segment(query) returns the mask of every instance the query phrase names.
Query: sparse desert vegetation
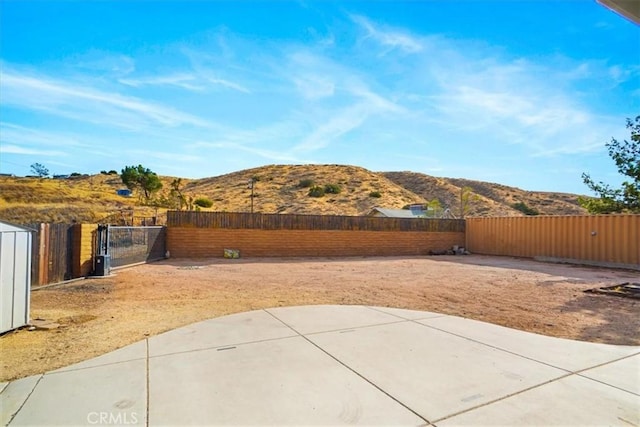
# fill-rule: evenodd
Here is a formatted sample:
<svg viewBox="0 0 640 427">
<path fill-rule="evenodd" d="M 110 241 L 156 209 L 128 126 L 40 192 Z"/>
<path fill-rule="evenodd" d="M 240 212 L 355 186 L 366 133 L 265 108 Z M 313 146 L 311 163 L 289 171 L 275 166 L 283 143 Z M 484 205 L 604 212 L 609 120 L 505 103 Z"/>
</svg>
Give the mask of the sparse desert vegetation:
<svg viewBox="0 0 640 427">
<path fill-rule="evenodd" d="M 118 174 L 113 171 L 92 175 L 77 175 L 62 179 L 0 177 L 0 219 L 17 223 L 58 222 L 98 222 L 108 217 L 118 216 L 121 212 L 135 210 L 136 215 L 149 217 L 163 214 L 168 209 L 193 209 L 197 206 L 204 210 L 249 212 L 251 207 L 252 183 L 254 211 L 266 213 L 323 214 L 340 215 L 365 215 L 375 206 L 400 209 L 412 204 L 427 204 L 437 200 L 443 209 L 449 208 L 454 215 L 459 216 L 460 193 L 467 187 L 474 197 L 465 209 L 468 216 L 521 216 L 525 213 L 513 206 L 523 206 L 542 215 L 585 214 L 585 210 L 578 205 L 578 195 L 558 193 L 532 192 L 498 184 L 461 179 L 435 177 L 415 172 L 373 172 L 357 166 L 341 165 L 269 165 L 202 179 L 191 179 L 159 176 L 162 187 L 147 201 L 134 191 L 132 197 L 119 196 L 116 190 L 126 188 Z M 180 196 L 185 203 L 179 203 Z"/>
</svg>

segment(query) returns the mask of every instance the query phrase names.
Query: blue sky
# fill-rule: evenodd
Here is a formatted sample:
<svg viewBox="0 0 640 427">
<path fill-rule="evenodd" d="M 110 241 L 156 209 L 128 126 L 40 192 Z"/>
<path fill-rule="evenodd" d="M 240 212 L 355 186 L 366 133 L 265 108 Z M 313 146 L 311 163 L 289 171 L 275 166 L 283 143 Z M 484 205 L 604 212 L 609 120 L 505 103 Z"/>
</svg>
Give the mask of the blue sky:
<svg viewBox="0 0 640 427">
<path fill-rule="evenodd" d="M 341 1 L 53 1 L 3 0 L 0 5 L 0 172 L 26 175 L 35 161 L 43 164 L 53 173 L 92 173 L 141 164 L 162 175 L 202 178 L 269 164 L 350 164 L 376 171 L 415 171 L 437 176 L 484 180 L 534 190 L 588 193 L 579 175 L 589 171 L 595 179 L 617 184 L 621 181 L 604 145 L 612 138 L 629 139 L 624 120 L 640 114 L 640 27 L 591 0 Z"/>
</svg>

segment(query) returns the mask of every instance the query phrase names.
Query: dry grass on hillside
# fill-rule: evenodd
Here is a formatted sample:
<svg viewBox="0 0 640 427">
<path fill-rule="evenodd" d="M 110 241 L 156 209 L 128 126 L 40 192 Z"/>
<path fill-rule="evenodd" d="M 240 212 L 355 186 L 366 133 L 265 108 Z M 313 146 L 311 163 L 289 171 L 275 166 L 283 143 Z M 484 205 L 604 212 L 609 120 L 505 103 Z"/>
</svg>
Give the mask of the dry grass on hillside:
<svg viewBox="0 0 640 427">
<path fill-rule="evenodd" d="M 74 219 L 80 222 L 92 222 L 108 214 L 108 207 L 120 208 L 128 205 L 127 201 L 120 198 L 115 194 L 115 190 L 120 187 L 111 185 L 108 181 L 115 179 L 122 185 L 118 177 L 110 177 L 98 175 L 61 180 L 30 178 L 19 178 L 1 177 L 0 182 L 2 204 L 0 208 L 0 217 L 6 221 L 21 223 L 50 222 L 67 222 Z"/>
<path fill-rule="evenodd" d="M 422 196 L 428 200 L 438 199 L 444 207 L 449 208 L 455 216 L 460 216 L 460 197 L 461 187 L 455 185 L 447 178 L 432 177 L 424 174 L 409 172 L 387 172 L 384 175 L 394 182 Z M 521 216 L 522 213 L 510 207 L 495 201 L 480 194 L 476 193 L 473 200 L 469 205 L 466 214 L 470 216 Z"/>
<path fill-rule="evenodd" d="M 535 209 L 542 215 L 580 215 L 588 213 L 578 203 L 578 195 L 562 193 L 527 191 L 517 188 L 494 183 L 452 178 L 442 178 L 411 172 L 387 172 L 383 174 L 392 181 L 429 200 L 436 198 L 444 205 L 450 207 L 454 214 L 459 215 L 460 211 L 460 193 L 462 188 L 469 187 L 472 191 L 474 200 L 470 203 L 467 214 L 469 216 L 523 216 L 522 212 L 513 208 L 514 203 L 522 202 L 531 208 Z"/>
<path fill-rule="evenodd" d="M 512 216 L 523 214 L 511 206 L 520 201 L 544 214 L 555 215 L 586 213 L 578 204 L 576 195 L 555 193 L 531 192 L 498 184 L 460 179 L 441 178 L 413 172 L 396 172 L 376 173 L 360 167 L 344 165 L 270 165 L 209 178 L 181 180 L 181 192 L 187 199 L 208 198 L 214 203 L 209 211 L 250 212 L 252 201 L 249 181 L 254 177 L 253 200 L 253 212 L 272 213 L 341 215 L 365 215 L 374 207 L 401 208 L 411 204 L 422 204 L 436 198 L 458 216 L 461 187 L 470 187 L 474 193 L 467 215 L 474 216 Z M 166 202 L 170 197 L 172 177 L 160 177 L 164 187 L 154 197 L 154 203 L 162 207 L 142 206 L 137 196 L 127 198 L 116 195 L 116 190 L 124 187 L 118 175 L 99 174 L 59 180 L 49 179 L 0 177 L 0 219 L 16 223 L 57 222 L 98 222 L 110 216 L 119 217 L 123 211 L 135 210 L 135 215 L 146 217 L 162 215 L 171 207 Z M 340 194 L 328 194 L 318 198 L 309 196 L 309 188 L 300 185 L 305 179 L 320 187 L 333 183 L 341 188 Z M 380 197 L 373 197 L 371 193 L 378 193 Z"/>
<path fill-rule="evenodd" d="M 273 165 L 236 172 L 221 176 L 193 181 L 186 187 L 186 191 L 206 195 L 214 202 L 212 209 L 219 211 L 249 211 L 251 204 L 251 190 L 248 184 L 252 177 L 258 178 L 254 185 L 254 211 L 268 213 L 323 214 L 346 215 L 364 215 L 376 206 L 399 208 L 412 203 L 426 203 L 423 198 L 390 181 L 382 175 L 359 167 L 334 165 Z M 338 194 L 327 194 L 323 197 L 315 198 L 308 195 L 310 189 L 299 186 L 302 180 L 311 180 L 315 185 L 324 186 L 330 184 L 339 185 L 342 191 Z M 380 192 L 381 198 L 371 197 L 370 192 Z"/>
<path fill-rule="evenodd" d="M 448 179 L 448 181 L 459 187 L 470 187 L 473 192 L 500 204 L 511 206 L 518 202 L 523 202 L 528 206 L 537 210 L 543 215 L 582 215 L 588 212 L 578 204 L 578 195 L 564 193 L 533 191 L 525 191 L 521 189 L 507 186 L 499 184 L 461 179 Z"/>
<path fill-rule="evenodd" d="M 150 216 L 154 214 L 155 209 L 139 205 L 137 198 L 117 196 L 116 191 L 121 188 L 125 188 L 118 175 L 100 175 L 94 175 L 74 177 L 67 179 L 52 179 L 0 177 L 0 219 L 15 223 L 23 224 L 43 222 L 54 223 L 84 222 L 93 223 L 124 210 L 129 211 L 135 208 L 136 214 Z"/>
</svg>

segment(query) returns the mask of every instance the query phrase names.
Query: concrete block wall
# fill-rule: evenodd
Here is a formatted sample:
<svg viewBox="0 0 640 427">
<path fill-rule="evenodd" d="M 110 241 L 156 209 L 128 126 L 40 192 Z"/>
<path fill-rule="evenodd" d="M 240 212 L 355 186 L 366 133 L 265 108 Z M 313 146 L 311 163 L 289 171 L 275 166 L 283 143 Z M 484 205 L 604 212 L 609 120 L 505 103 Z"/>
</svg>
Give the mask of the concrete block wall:
<svg viewBox="0 0 640 427">
<path fill-rule="evenodd" d="M 331 230 L 282 230 L 228 229 L 183 227 L 167 227 L 167 247 L 172 257 L 189 258 L 222 257 L 224 249 L 239 249 L 242 257 L 305 257 L 324 256 L 328 257 L 355 256 L 388 256 L 427 255 L 430 250 L 441 250 L 448 249 L 455 245 L 464 246 L 465 240 L 465 232 L 419 232 L 397 231 L 353 231 Z"/>
</svg>

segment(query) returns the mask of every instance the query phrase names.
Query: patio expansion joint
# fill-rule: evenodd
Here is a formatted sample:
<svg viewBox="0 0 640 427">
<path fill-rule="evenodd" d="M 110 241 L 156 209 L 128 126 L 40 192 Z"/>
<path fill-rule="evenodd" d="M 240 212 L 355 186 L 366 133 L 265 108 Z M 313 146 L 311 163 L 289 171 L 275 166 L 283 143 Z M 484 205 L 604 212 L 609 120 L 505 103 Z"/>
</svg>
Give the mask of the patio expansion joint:
<svg viewBox="0 0 640 427">
<path fill-rule="evenodd" d="M 473 411 L 479 408 L 491 405 L 498 402 L 546 385 L 555 382 L 571 377 L 578 377 L 596 382 L 626 393 L 636 396 L 640 396 L 640 395 L 602 381 L 597 380 L 581 375 L 582 372 L 586 371 L 632 357 L 639 355 L 640 353 L 634 353 L 634 354 L 622 357 L 574 372 L 569 372 L 565 375 L 544 382 L 501 397 L 474 407 L 472 407 L 433 421 L 434 424 L 441 421 L 454 417 L 467 412 Z"/>
<path fill-rule="evenodd" d="M 471 407 L 465 409 L 446 416 L 433 421 L 433 424 L 440 422 L 465 413 L 479 409 L 510 398 L 527 392 L 557 381 L 573 376 L 579 376 L 570 372 L 566 374 L 543 382 L 517 391 L 500 397 L 484 403 Z"/>
<path fill-rule="evenodd" d="M 601 363 L 581 369 L 573 371 L 531 358 L 509 350 L 482 342 L 471 338 L 432 326 L 421 323 L 416 320 L 410 320 L 420 325 L 446 333 L 461 338 L 501 351 L 538 363 L 566 372 L 565 374 L 547 381 L 526 388 L 479 405 L 472 407 L 433 421 L 433 424 L 453 417 L 509 398 L 566 378 L 573 376 L 579 377 L 597 382 L 602 384 L 633 395 L 637 394 L 610 384 L 581 375 L 586 371 L 613 363 L 629 358 L 640 355 L 640 351 L 632 354 L 620 357 Z"/>
<path fill-rule="evenodd" d="M 312 341 L 306 336 L 298 331 L 290 325 L 265 309 L 265 311 L 275 319 L 292 330 L 300 337 L 329 357 L 348 370 L 357 376 L 395 402 L 425 422 L 427 426 L 433 424 L 423 416 L 379 386 L 360 373 L 349 366 L 336 357 Z M 357 329 L 361 329 L 366 327 L 377 326 L 407 322 L 405 320 L 398 322 L 393 322 L 374 325 L 362 326 L 364 327 L 338 329 L 331 331 L 316 332 L 316 334 L 330 332 L 350 331 Z"/>
<path fill-rule="evenodd" d="M 31 396 L 34 392 L 36 388 L 44 376 L 44 374 L 40 374 L 39 378 L 38 379 L 29 393 L 20 406 L 11 416 L 8 421 L 7 426 L 11 424 L 11 423 L 15 417 L 22 409 Z"/>
<path fill-rule="evenodd" d="M 590 367 L 579 370 L 575 372 L 575 375 L 599 383 L 619 390 L 636 396 L 640 396 L 640 394 L 619 387 L 603 381 L 586 376 L 585 372 L 604 366 L 633 357 L 640 356 L 640 352 L 625 356 Z"/>
<path fill-rule="evenodd" d="M 213 346 L 201 348 L 192 349 L 181 351 L 175 351 L 175 352 L 152 355 L 148 354 L 148 359 L 153 359 L 176 355 L 200 352 L 202 351 L 217 350 L 219 351 L 224 350 L 229 350 L 234 349 L 237 347 L 266 342 L 290 339 L 291 338 L 295 338 L 300 334 L 295 334 L 287 336 L 250 341 L 231 343 L 223 345 Z"/>
<path fill-rule="evenodd" d="M 414 320 L 410 321 L 419 325 L 461 338 L 490 348 L 517 356 L 521 358 L 525 359 L 548 366 L 565 372 L 569 374 L 574 374 L 581 371 L 573 371 L 569 369 L 564 368 L 542 361 L 536 359 L 531 357 L 525 356 L 516 352 L 500 347 L 493 345 L 462 335 L 455 333 L 433 326 L 424 324 Z M 602 363 L 604 364 L 612 362 L 617 361 L 617 359 Z M 584 368 L 587 369 L 591 369 L 600 365 Z M 624 358 L 628 356 L 622 357 Z"/>
<path fill-rule="evenodd" d="M 150 403 L 150 372 L 149 349 L 149 338 L 145 338 L 145 346 L 146 354 L 145 365 L 146 383 L 145 381 L 146 389 L 146 424 L 145 422 L 146 427 L 149 427 Z"/>
<path fill-rule="evenodd" d="M 397 314 L 392 313 L 382 310 L 378 307 L 372 306 L 363 306 L 376 312 L 393 316 L 403 320 L 412 321 L 429 320 L 448 316 L 448 315 L 439 313 L 431 312 L 435 315 L 409 319 L 401 316 Z M 383 308 L 385 307 L 380 307 Z"/>
<path fill-rule="evenodd" d="M 306 336 L 316 335 L 336 332 L 340 333 L 347 332 L 352 332 L 357 330 L 370 328 L 389 325 L 397 324 L 401 323 L 405 323 L 408 321 L 405 319 L 400 319 L 396 321 L 396 320 L 388 322 L 372 324 L 360 326 L 327 330 L 312 332 L 305 334 L 301 334 L 297 331 L 288 325 L 287 326 L 293 330 L 299 335 Z"/>
<path fill-rule="evenodd" d="M 111 362 L 99 364 L 92 366 L 84 366 L 75 368 L 71 368 L 72 365 L 66 367 L 60 368 L 65 370 L 59 370 L 48 372 L 46 372 L 42 375 L 51 376 L 65 374 L 71 372 L 86 370 L 107 366 L 111 366 L 123 364 L 135 361 L 145 360 L 145 357 L 135 357 L 130 359 Z M 113 351 L 118 351 L 117 349 Z M 86 360 L 91 360 L 90 358 Z M 82 363 L 81 361 L 77 363 Z"/>
</svg>

